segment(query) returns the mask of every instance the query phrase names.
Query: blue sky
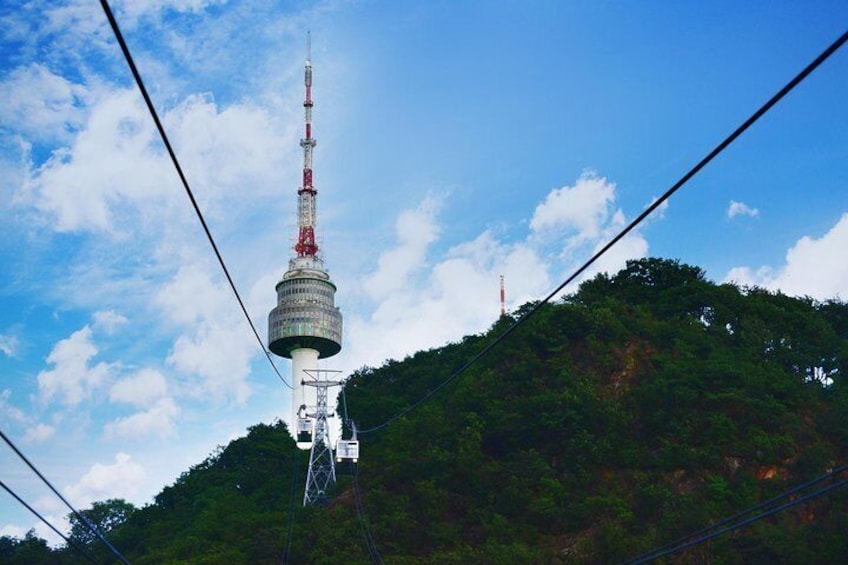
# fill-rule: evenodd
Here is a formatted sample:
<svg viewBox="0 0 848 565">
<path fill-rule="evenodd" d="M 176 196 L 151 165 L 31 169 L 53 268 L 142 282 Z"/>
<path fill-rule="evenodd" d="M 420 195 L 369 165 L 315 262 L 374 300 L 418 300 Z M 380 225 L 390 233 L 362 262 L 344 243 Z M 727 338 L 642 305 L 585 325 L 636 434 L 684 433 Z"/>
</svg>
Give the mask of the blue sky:
<svg viewBox="0 0 848 565">
<path fill-rule="evenodd" d="M 255 323 L 262 333 L 295 237 L 295 195 L 300 177 L 305 34 L 312 30 L 319 241 L 345 318 L 344 349 L 323 367 L 347 372 L 488 329 L 498 315 L 498 274 L 506 278 L 508 309 L 544 296 L 600 245 L 664 191 L 848 27 L 848 6 L 843 2 L 393 2 L 357 1 L 300 2 L 151 0 L 114 3 L 113 8 L 198 200 Z M 97 2 L 74 0 L 4 4 L 0 12 L 0 258 L 0 426 L 76 506 L 119 496 L 141 505 L 185 470 L 253 424 L 289 415 L 290 397 L 267 364 L 244 321 L 152 125 Z M 848 296 L 848 103 L 848 52 L 844 48 L 606 257 L 597 269 L 615 271 L 630 257 L 663 256 L 702 266 L 713 281 L 734 280 L 821 299 Z M 0 478 L 57 522 L 67 512 L 10 451 L 0 449 Z M 22 535 L 37 522 L 10 499 L 0 504 L 0 534 Z"/>
</svg>

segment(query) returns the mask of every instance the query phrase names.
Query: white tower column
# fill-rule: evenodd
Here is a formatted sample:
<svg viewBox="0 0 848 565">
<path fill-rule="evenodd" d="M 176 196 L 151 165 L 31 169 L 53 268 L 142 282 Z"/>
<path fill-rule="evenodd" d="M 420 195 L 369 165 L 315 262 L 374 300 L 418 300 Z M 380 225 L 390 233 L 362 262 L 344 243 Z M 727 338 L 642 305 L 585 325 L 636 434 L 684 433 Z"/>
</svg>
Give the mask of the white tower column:
<svg viewBox="0 0 848 565">
<path fill-rule="evenodd" d="M 303 382 L 311 379 L 306 371 L 314 371 L 318 369 L 319 352 L 317 350 L 308 348 L 302 348 L 291 351 L 293 390 L 291 412 L 290 430 L 296 430 L 298 411 L 301 405 L 305 405 L 308 412 L 314 411 L 316 407 L 315 389 L 311 387 L 304 387 Z"/>
</svg>

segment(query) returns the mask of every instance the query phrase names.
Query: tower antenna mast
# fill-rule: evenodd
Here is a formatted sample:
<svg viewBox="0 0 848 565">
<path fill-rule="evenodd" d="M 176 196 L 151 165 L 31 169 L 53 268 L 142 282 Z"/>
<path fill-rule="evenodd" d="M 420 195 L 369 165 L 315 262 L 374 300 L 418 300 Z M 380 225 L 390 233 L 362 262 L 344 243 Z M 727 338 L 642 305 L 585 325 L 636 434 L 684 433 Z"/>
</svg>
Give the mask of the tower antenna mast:
<svg viewBox="0 0 848 565">
<path fill-rule="evenodd" d="M 305 118 L 305 136 L 300 142 L 303 152 L 302 185 L 298 191 L 298 239 L 295 249 L 298 257 L 315 257 L 318 253 L 318 247 L 315 238 L 316 208 L 316 198 L 317 192 L 313 185 L 313 151 L 318 142 L 312 137 L 312 110 L 313 106 L 312 91 L 311 32 L 307 32 L 307 58 L 305 64 L 304 84 L 305 88 L 304 110 Z"/>
</svg>

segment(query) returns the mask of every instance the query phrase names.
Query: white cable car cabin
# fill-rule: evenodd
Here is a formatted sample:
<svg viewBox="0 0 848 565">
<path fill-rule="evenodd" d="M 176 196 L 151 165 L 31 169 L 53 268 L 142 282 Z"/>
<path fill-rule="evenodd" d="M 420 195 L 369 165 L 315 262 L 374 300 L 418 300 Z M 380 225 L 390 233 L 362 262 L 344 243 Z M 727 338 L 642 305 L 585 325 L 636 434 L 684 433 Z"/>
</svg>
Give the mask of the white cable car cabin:
<svg viewBox="0 0 848 565">
<path fill-rule="evenodd" d="M 351 426 L 353 431 L 351 439 L 339 439 L 336 445 L 335 455 L 336 457 L 336 473 L 342 475 L 354 475 L 359 457 L 359 443 L 355 424 L 351 421 Z"/>
<path fill-rule="evenodd" d="M 298 411 L 298 416 L 296 420 L 296 439 L 297 443 L 311 443 L 313 434 L 313 422 L 311 418 L 307 417 L 305 412 L 306 406 L 302 404 Z"/>
<path fill-rule="evenodd" d="M 336 455 L 336 462 L 343 462 L 348 461 L 354 464 L 358 462 L 359 454 L 359 441 L 354 439 L 347 440 L 341 439 L 337 442 Z"/>
</svg>

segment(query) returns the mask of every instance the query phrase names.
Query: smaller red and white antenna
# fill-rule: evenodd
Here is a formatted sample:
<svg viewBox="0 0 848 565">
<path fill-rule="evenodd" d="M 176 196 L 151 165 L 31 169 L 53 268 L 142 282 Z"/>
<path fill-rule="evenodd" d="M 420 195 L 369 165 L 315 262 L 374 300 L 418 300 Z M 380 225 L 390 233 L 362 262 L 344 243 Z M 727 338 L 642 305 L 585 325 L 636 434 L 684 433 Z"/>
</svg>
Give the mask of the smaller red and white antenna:
<svg viewBox="0 0 848 565">
<path fill-rule="evenodd" d="M 501 308 L 500 315 L 502 318 L 506 316 L 505 303 L 505 290 L 504 277 L 502 274 L 499 276 L 500 284 L 500 304 Z"/>
</svg>

